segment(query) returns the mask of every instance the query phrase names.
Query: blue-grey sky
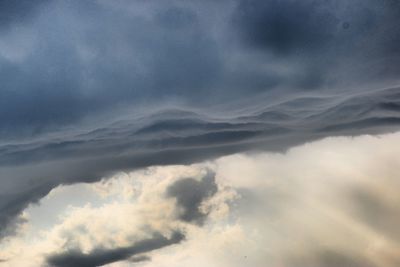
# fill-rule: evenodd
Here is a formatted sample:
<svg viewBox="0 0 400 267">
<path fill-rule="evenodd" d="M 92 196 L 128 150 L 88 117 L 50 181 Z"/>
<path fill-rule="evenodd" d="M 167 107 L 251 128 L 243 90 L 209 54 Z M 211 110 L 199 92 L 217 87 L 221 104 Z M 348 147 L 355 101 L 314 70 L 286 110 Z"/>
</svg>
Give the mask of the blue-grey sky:
<svg viewBox="0 0 400 267">
<path fill-rule="evenodd" d="M 129 171 L 155 165 L 189 164 L 234 153 L 284 151 L 292 146 L 332 136 L 387 133 L 397 130 L 400 123 L 400 2 L 393 0 L 361 0 L 345 1 L 323 0 L 240 0 L 202 1 L 54 0 L 20 1 L 2 0 L 0 7 L 0 238 L 12 236 L 24 221 L 19 217 L 29 205 L 38 201 L 59 185 L 97 181 L 121 171 Z M 199 225 L 204 219 L 195 211 L 191 211 Z M 164 245 L 176 240 L 156 236 Z"/>
</svg>

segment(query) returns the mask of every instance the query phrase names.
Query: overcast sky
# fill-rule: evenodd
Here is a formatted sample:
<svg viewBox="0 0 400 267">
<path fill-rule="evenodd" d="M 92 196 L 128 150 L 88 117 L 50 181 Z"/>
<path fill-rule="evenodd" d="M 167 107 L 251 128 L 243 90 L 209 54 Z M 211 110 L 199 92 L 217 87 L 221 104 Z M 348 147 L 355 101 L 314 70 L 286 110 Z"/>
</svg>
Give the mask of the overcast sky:
<svg viewBox="0 0 400 267">
<path fill-rule="evenodd" d="M 395 151 L 399 151 L 398 132 L 400 120 L 400 2 L 393 0 L 223 0 L 219 1 L 69 0 L 3 0 L 0 6 L 0 266 L 130 266 L 187 266 L 189 258 L 198 259 L 199 266 L 359 267 L 390 267 L 400 265 L 398 223 L 399 201 L 392 189 L 400 182 L 393 174 L 399 171 Z M 216 241 L 214 250 L 207 246 L 207 239 Z M 350 233 L 354 237 L 347 245 L 343 237 Z"/>
</svg>

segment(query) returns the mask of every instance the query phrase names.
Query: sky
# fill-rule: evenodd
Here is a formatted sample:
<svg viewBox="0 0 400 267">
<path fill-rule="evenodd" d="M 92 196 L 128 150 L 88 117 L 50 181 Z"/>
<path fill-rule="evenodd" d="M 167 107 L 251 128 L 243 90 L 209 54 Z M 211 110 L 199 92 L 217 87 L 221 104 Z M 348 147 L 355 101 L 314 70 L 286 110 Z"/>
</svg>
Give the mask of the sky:
<svg viewBox="0 0 400 267">
<path fill-rule="evenodd" d="M 153 0 L 36 0 L 0 1 L 0 266 L 23 267 L 167 266 L 220 267 L 250 266 L 257 267 L 394 267 L 400 265 L 400 199 L 398 194 L 400 163 L 397 155 L 400 151 L 400 2 L 395 0 L 358 0 L 346 1 L 324 0 L 227 0 L 213 1 Z"/>
</svg>

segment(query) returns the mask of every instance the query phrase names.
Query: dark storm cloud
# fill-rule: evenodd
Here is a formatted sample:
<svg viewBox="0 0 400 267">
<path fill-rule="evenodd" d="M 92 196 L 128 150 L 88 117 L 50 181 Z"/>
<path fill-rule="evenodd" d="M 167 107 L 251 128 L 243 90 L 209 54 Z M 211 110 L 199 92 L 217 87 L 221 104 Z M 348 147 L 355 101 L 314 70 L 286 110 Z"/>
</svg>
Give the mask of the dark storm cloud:
<svg viewBox="0 0 400 267">
<path fill-rule="evenodd" d="M 320 49 L 330 42 L 339 24 L 339 20 L 327 9 L 320 8 L 322 1 L 294 1 L 290 0 L 284 1 L 277 0 L 263 1 L 246 0 L 240 2 L 234 22 L 241 28 L 243 36 L 249 44 L 262 49 L 268 49 L 279 54 L 288 54 L 304 50 L 316 53 L 315 49 Z"/>
<path fill-rule="evenodd" d="M 76 266 L 83 267 L 95 267 L 119 261 L 126 260 L 134 255 L 148 252 L 168 246 L 179 243 L 184 239 L 184 235 L 179 232 L 174 232 L 171 238 L 166 238 L 160 234 L 156 234 L 151 238 L 136 242 L 136 243 L 131 246 L 122 248 L 112 249 L 96 249 L 88 254 L 85 254 L 80 251 L 69 251 L 58 254 L 50 255 L 47 259 L 48 266 L 61 267 L 72 267 Z M 139 258 L 135 258 L 140 261 L 149 260 L 144 255 Z"/>
<path fill-rule="evenodd" d="M 218 189 L 217 185 L 215 181 L 215 174 L 210 172 L 199 181 L 195 179 L 191 178 L 182 179 L 177 181 L 168 187 L 167 192 L 167 196 L 176 198 L 177 205 L 184 210 L 179 215 L 180 219 L 187 222 L 193 222 L 201 225 L 204 221 L 207 214 L 203 213 L 200 209 L 200 205 L 206 198 L 210 197 L 216 193 Z"/>
<path fill-rule="evenodd" d="M 324 86 L 334 87 L 338 83 L 344 86 L 349 83 L 364 86 L 371 82 L 387 79 L 397 79 L 400 62 L 400 52 L 398 45 L 400 36 L 399 17 L 400 6 L 398 1 L 358 1 L 345 2 L 312 0 L 298 1 L 288 0 L 284 1 L 276 0 L 265 1 L 249 0 L 244 0 L 239 2 L 237 9 L 233 17 L 233 23 L 239 30 L 239 39 L 248 47 L 270 55 L 277 61 L 283 61 L 287 64 L 301 64 L 305 71 L 297 78 L 292 78 L 293 86 L 300 88 L 319 89 Z"/>
<path fill-rule="evenodd" d="M 398 25 L 399 6 L 395 2 L 359 1 L 339 4 L 332 1 L 272 1 L 242 1 L 233 4 L 228 1 L 217 4 L 208 3 L 203 6 L 173 2 L 161 2 L 157 4 L 131 3 L 121 1 L 111 4 L 89 1 L 57 1 L 42 3 L 24 1 L 16 5 L 8 4 L 5 10 L 38 10 L 32 14 L 32 22 L 2 30 L 4 42 L 9 47 L 0 58 L 2 89 L 0 93 L 0 135 L 6 139 L 41 133 L 80 121 L 84 118 L 116 111 L 116 107 L 137 106 L 146 104 L 150 107 L 168 101 L 177 100 L 202 108 L 208 103 L 215 104 L 251 94 L 261 94 L 273 89 L 288 88 L 296 91 L 300 88 L 318 88 L 328 85 L 334 89 L 336 78 L 340 73 L 341 84 L 352 77 L 346 77 L 350 65 L 356 81 L 365 84 L 370 77 L 380 83 L 383 76 L 396 75 L 399 59 L 398 38 L 400 31 Z M 224 8 L 233 14 L 221 22 L 211 11 Z M 261 49 L 274 57 L 263 56 L 255 58 L 247 53 Z M 229 35 L 249 46 L 239 47 L 229 40 Z M 133 12 L 136 5 L 143 10 L 142 14 Z M 13 53 L 22 55 L 18 60 L 14 60 Z M 289 72 L 279 72 L 283 65 Z M 208 6 L 210 10 L 206 15 L 203 9 Z M 210 31 L 210 22 L 216 30 Z M 11 18 L 15 12 L 9 11 Z"/>
<path fill-rule="evenodd" d="M 253 149 L 264 150 L 282 150 L 294 144 L 330 135 L 374 133 L 398 129 L 400 96 L 393 79 L 398 77 L 400 57 L 399 41 L 400 7 L 397 1 L 354 1 L 350 2 L 324 1 L 207 1 L 203 2 L 161 1 L 121 1 L 37 1 L 2 1 L 0 15 L 7 27 L 0 27 L 0 75 L 1 79 L 0 102 L 0 233 L 9 233 L 8 226 L 30 202 L 35 202 L 59 184 L 96 181 L 115 172 L 154 165 L 189 163 L 231 153 Z"/>
<path fill-rule="evenodd" d="M 33 25 L 25 25 L 21 29 L 31 30 L 35 38 L 28 39 L 25 33 L 17 29 L 13 36 L 11 30 L 5 32 L 5 41 L 10 34 L 10 44 L 25 42 L 32 46 L 30 50 L 24 47 L 25 57 L 16 63 L 6 55 L 0 59 L 3 89 L 0 93 L 0 110 L 1 118 L 0 134 L 3 138 L 12 139 L 16 134 L 22 136 L 35 134 L 78 121 L 88 115 L 98 112 L 103 112 L 121 105 L 137 105 L 145 101 L 154 103 L 154 96 L 161 100 L 171 97 L 194 95 L 212 83 L 218 74 L 219 60 L 215 45 L 200 26 L 194 11 L 162 4 L 153 10 L 148 11 L 149 19 L 137 14 L 133 14 L 101 5 L 91 1 L 85 3 L 56 1 L 47 5 L 47 9 L 42 11 Z M 20 36 L 21 40 L 11 40 L 14 35 Z"/>
<path fill-rule="evenodd" d="M 0 0 L 0 30 L 8 27 L 13 24 L 22 24 L 26 22 L 34 16 L 36 11 L 47 2 L 50 0 L 39 0 L 35 1 L 25 0 L 16 1 L 10 0 Z"/>
</svg>

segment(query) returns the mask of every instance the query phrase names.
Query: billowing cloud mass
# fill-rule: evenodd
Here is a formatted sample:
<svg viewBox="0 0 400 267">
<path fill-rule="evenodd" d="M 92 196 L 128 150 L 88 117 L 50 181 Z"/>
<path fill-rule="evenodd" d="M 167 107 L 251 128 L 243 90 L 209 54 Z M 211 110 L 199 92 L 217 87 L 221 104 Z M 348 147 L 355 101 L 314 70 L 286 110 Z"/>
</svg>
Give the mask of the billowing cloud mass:
<svg viewBox="0 0 400 267">
<path fill-rule="evenodd" d="M 2 0 L 0 7 L 0 243 L 15 238 L 26 225 L 32 223 L 26 212 L 36 205 L 43 206 L 46 199 L 58 190 L 88 183 L 96 185 L 120 173 L 135 173 L 153 166 L 186 165 L 209 161 L 231 154 L 283 152 L 295 146 L 329 137 L 398 132 L 400 121 L 400 2 L 391 0 L 360 0 L 346 1 L 324 0 L 224 0 L 220 1 L 62 0 L 15 1 Z M 53 243 L 43 242 L 40 249 L 48 254 L 45 258 L 33 256 L 37 248 L 27 254 L 36 262 L 63 266 L 75 261 L 82 265 L 99 265 L 123 260 L 138 264 L 151 264 L 157 258 L 149 255 L 190 244 L 190 232 L 207 228 L 209 218 L 214 217 L 212 199 L 229 206 L 220 195 L 221 186 L 215 166 L 202 167 L 201 175 L 196 172 L 176 180 L 166 179 L 154 194 L 170 206 L 152 212 L 168 217 L 155 220 L 169 227 L 150 225 L 155 219 L 134 209 L 143 219 L 141 230 L 122 227 L 125 236 L 106 245 L 98 240 L 91 245 L 60 243 L 60 233 L 48 234 Z M 347 200 L 355 205 L 362 222 L 371 221 L 376 232 L 392 229 L 398 220 L 393 214 L 398 205 L 377 198 L 381 193 L 356 187 Z M 312 265 L 321 266 L 327 262 L 336 261 L 335 265 L 369 266 L 364 262 L 357 261 L 352 251 L 325 250 L 318 245 L 312 259 L 307 256 L 308 250 L 295 255 L 282 254 L 284 262 L 277 260 L 270 264 L 299 267 Z M 239 188 L 229 183 L 233 193 L 242 196 L 236 208 L 253 206 L 265 193 L 255 193 L 246 186 Z M 64 194 L 62 204 L 68 200 L 90 214 L 101 207 L 90 207 Z M 377 256 L 382 262 L 372 262 L 377 266 L 391 266 L 389 257 L 398 257 L 389 251 L 387 256 Z M 102 206 L 112 205 L 107 197 L 100 201 L 98 191 L 90 200 Z M 60 222 L 39 208 L 47 217 L 46 227 Z M 0 266 L 16 255 L 6 254 L 0 258 Z M 279 207 L 262 200 L 265 208 L 279 211 Z M 291 177 L 285 177 L 289 191 L 293 187 Z M 269 193 L 280 199 L 280 187 Z M 63 219 L 72 222 L 76 209 Z M 120 209 L 107 208 L 104 214 L 112 214 Z M 296 172 L 301 173 L 304 168 L 298 164 Z M 238 166 L 249 159 L 239 158 Z M 333 185 L 332 193 L 341 191 Z M 232 226 L 231 231 L 242 231 Z M 82 222 L 83 228 L 90 222 Z"/>
<path fill-rule="evenodd" d="M 96 183 L 59 186 L 40 201 L 40 205 L 33 205 L 24 211 L 25 221 L 17 234 L 3 242 L 0 253 L 4 266 L 141 266 L 145 267 L 190 266 L 233 267 L 237 266 L 332 267 L 346 266 L 353 267 L 396 267 L 400 261 L 400 232 L 398 228 L 400 221 L 400 199 L 397 191 L 400 181 L 398 177 L 400 163 L 398 158 L 400 133 L 376 136 L 344 137 L 329 138 L 295 147 L 284 153 L 237 154 L 198 164 L 154 167 L 128 173 L 121 173 Z M 44 216 L 48 217 L 46 221 L 40 220 Z"/>
</svg>

